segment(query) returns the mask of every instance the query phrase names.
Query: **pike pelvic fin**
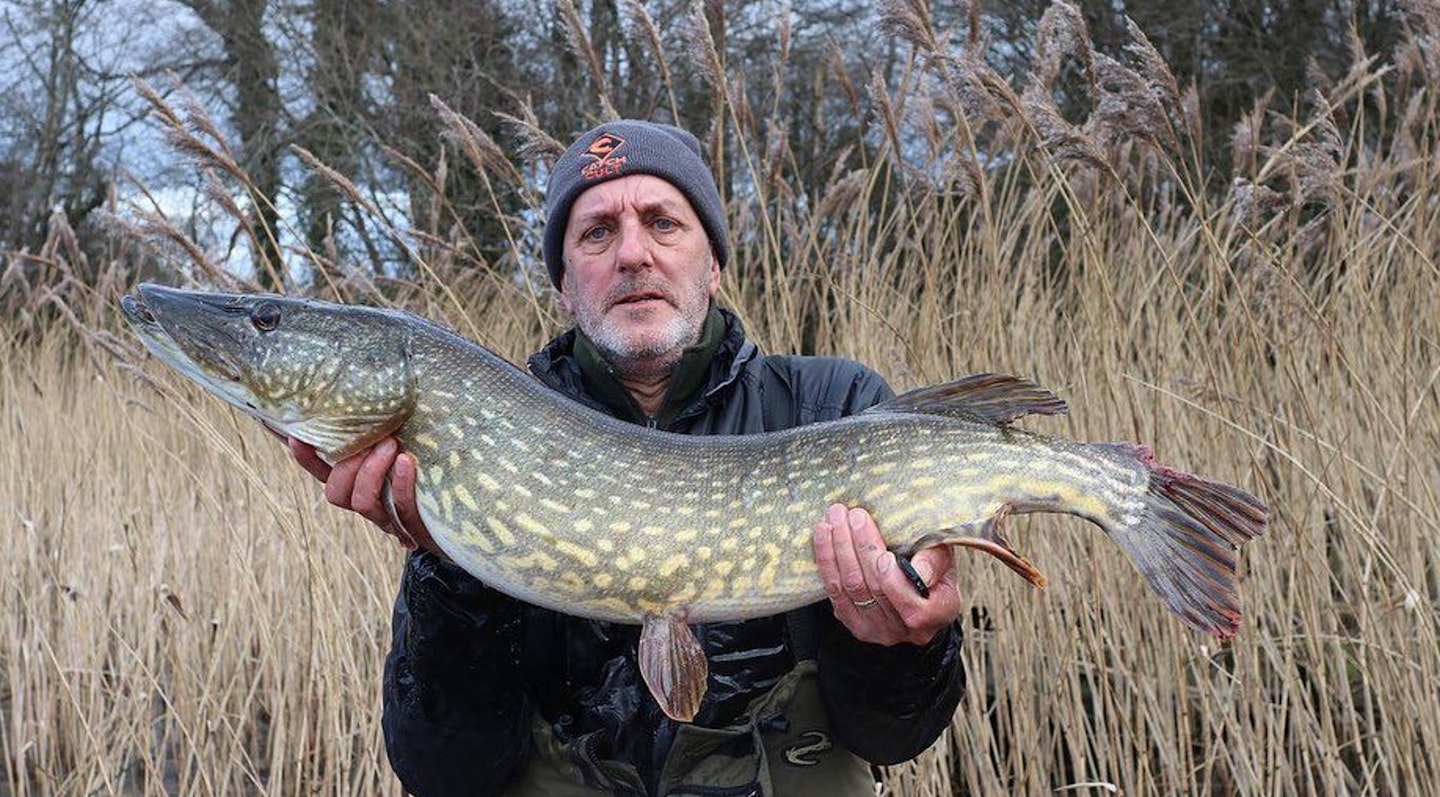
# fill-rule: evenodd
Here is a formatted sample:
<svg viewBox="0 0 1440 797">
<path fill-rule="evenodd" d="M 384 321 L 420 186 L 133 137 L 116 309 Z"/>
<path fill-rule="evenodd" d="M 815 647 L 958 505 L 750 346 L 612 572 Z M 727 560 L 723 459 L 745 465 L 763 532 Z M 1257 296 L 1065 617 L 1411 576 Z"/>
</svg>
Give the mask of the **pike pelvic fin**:
<svg viewBox="0 0 1440 797">
<path fill-rule="evenodd" d="M 704 652 L 689 626 L 681 618 L 674 616 L 648 616 L 644 621 L 638 648 L 638 661 L 643 678 L 651 693 L 666 715 L 679 722 L 691 722 L 698 712 L 707 687 L 708 663 Z"/>
<path fill-rule="evenodd" d="M 1098 444 L 1137 459 L 1149 469 L 1150 481 L 1138 519 L 1123 527 L 1106 527 L 1109 534 L 1127 554 L 1165 604 L 1191 626 L 1224 639 L 1239 632 L 1240 606 L 1236 572 L 1239 546 L 1265 532 L 1270 509 L 1256 497 L 1236 487 L 1212 481 L 1159 464 L 1148 447 L 1129 443 Z"/>
<path fill-rule="evenodd" d="M 917 413 L 953 417 L 1001 426 L 1007 425 L 1021 417 L 1033 414 L 1052 415 L 1065 413 L 1068 409 L 1064 401 L 1047 389 L 1031 381 L 1014 376 L 989 373 L 978 373 L 947 383 L 915 389 L 870 408 L 867 412 Z"/>
</svg>

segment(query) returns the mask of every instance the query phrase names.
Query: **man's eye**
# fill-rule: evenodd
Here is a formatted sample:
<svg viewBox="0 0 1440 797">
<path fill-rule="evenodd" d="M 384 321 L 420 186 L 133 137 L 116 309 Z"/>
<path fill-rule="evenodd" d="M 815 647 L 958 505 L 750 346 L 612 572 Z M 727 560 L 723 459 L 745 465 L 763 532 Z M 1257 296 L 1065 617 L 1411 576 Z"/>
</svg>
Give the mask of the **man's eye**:
<svg viewBox="0 0 1440 797">
<path fill-rule="evenodd" d="M 663 232 L 671 231 L 678 228 L 678 224 L 672 219 L 665 217 L 659 217 L 654 220 L 653 225 L 655 228 Z"/>
<path fill-rule="evenodd" d="M 603 240 L 608 233 L 608 229 L 602 226 L 597 226 L 586 230 L 582 235 L 582 240 L 592 242 L 597 242 Z"/>
</svg>

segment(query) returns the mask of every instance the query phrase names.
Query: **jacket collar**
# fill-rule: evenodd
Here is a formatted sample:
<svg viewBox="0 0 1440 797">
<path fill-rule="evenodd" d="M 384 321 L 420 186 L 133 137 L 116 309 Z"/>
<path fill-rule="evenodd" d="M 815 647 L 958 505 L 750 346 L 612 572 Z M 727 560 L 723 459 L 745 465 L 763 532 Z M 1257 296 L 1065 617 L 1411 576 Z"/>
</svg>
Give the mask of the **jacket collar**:
<svg viewBox="0 0 1440 797">
<path fill-rule="evenodd" d="M 532 373 L 547 385 L 591 407 L 629 421 L 664 428 L 679 420 L 701 411 L 733 385 L 745 364 L 757 354 L 756 346 L 747 339 L 740 320 L 727 309 L 712 305 L 701 344 L 687 349 L 677 372 L 679 390 L 673 389 L 659 415 L 652 419 L 643 415 L 615 376 L 598 356 L 587 357 L 588 342 L 573 328 L 558 336 L 529 359 L 528 365 Z"/>
</svg>

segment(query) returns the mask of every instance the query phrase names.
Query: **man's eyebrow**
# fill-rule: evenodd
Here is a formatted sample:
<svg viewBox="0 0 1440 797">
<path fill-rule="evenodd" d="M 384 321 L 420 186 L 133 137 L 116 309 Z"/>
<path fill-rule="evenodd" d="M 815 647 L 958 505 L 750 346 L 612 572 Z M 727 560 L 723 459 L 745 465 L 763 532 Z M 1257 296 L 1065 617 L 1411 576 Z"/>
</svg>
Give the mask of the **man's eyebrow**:
<svg viewBox="0 0 1440 797">
<path fill-rule="evenodd" d="M 653 214 L 657 212 L 662 212 L 674 215 L 678 213 L 684 206 L 680 200 L 674 198 L 664 197 L 660 197 L 641 204 L 638 208 L 642 214 Z"/>
</svg>

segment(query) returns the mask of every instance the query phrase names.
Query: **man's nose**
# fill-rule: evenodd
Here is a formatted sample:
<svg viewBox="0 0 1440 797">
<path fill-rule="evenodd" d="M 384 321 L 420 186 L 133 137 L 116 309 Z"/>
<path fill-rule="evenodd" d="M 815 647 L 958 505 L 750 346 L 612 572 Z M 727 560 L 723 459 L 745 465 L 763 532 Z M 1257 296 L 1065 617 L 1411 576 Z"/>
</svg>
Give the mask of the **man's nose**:
<svg viewBox="0 0 1440 797">
<path fill-rule="evenodd" d="M 621 221 L 618 232 L 619 238 L 616 252 L 617 266 L 624 271 L 648 267 L 653 264 L 651 251 L 643 225 L 639 219 L 629 218 Z"/>
</svg>

